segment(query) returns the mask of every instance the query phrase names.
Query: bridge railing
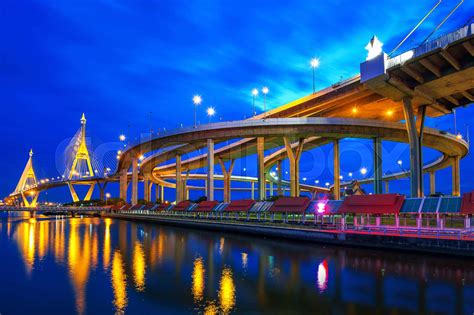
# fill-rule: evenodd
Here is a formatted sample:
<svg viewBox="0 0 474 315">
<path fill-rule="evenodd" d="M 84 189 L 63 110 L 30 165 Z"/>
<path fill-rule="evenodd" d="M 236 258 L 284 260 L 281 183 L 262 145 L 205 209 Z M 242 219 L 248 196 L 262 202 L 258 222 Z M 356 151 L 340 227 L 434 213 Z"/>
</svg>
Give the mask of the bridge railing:
<svg viewBox="0 0 474 315">
<path fill-rule="evenodd" d="M 109 209 L 102 207 L 73 207 L 59 206 L 55 206 L 47 207 L 49 206 L 44 206 L 33 208 L 13 206 L 0 206 L 0 212 L 3 211 L 23 211 L 28 212 L 32 211 L 55 212 L 63 212 L 72 211 L 76 212 L 87 211 L 108 211 Z"/>
</svg>

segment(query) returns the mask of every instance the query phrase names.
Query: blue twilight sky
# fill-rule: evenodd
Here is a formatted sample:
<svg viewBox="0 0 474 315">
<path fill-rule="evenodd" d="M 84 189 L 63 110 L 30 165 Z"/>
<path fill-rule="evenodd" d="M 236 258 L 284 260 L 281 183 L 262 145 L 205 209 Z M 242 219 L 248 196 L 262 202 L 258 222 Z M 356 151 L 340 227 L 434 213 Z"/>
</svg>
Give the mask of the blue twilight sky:
<svg viewBox="0 0 474 315">
<path fill-rule="evenodd" d="M 198 115 L 203 123 L 208 122 L 204 110 L 209 106 L 215 107 L 217 114 L 215 119 L 232 120 L 248 117 L 252 111 L 250 90 L 255 87 L 269 86 L 268 107 L 275 107 L 310 93 L 312 81 L 309 60 L 316 55 L 322 63 L 317 72 L 316 87 L 321 88 L 358 73 L 359 63 L 365 59 L 364 47 L 374 33 L 385 43 L 385 50 L 390 51 L 437 1 L 382 0 L 374 1 L 320 1 L 136 0 L 132 1 L 118 0 L 2 0 L 0 6 L 1 41 L 0 46 L 0 112 L 2 119 L 0 126 L 2 153 L 0 160 L 2 175 L 0 179 L 0 196 L 4 196 L 13 190 L 25 164 L 31 147 L 35 150 L 35 164 L 39 177 L 56 176 L 61 168 L 56 161 L 61 144 L 77 131 L 81 114 L 85 111 L 88 121 L 88 133 L 96 145 L 117 141 L 118 134 L 125 133 L 132 139 L 151 129 L 170 128 L 192 124 L 193 116 L 192 96 L 197 93 L 203 96 L 203 104 Z M 420 43 L 459 1 L 446 0 L 402 48 L 400 52 Z M 301 168 L 308 180 L 330 181 L 331 175 L 325 163 L 317 163 L 330 153 L 329 147 L 310 154 L 304 163 L 312 165 Z M 467 0 L 436 34 L 452 30 L 464 24 L 474 11 L 474 3 Z M 343 173 L 359 169 L 365 162 L 351 156 L 354 150 L 360 152 L 360 147 L 368 148 L 368 142 L 346 140 L 343 145 L 351 149 L 342 165 Z M 470 155 L 463 162 L 463 190 L 473 189 L 474 181 L 466 174 L 472 174 L 472 159 Z M 458 126 L 464 133 L 474 109 L 467 108 L 458 110 Z M 450 188 L 450 170 L 444 170 L 438 176 L 438 190 L 448 192 Z M 454 130 L 451 116 L 429 121 L 430 126 Z M 387 152 L 401 151 L 399 155 L 408 166 L 407 147 L 385 144 Z M 395 183 L 403 193 L 408 191 L 408 182 Z M 385 161 L 384 172 L 397 167 Z M 436 158 L 436 153 L 427 152 L 427 160 Z M 264 105 L 259 98 L 258 107 Z"/>
</svg>

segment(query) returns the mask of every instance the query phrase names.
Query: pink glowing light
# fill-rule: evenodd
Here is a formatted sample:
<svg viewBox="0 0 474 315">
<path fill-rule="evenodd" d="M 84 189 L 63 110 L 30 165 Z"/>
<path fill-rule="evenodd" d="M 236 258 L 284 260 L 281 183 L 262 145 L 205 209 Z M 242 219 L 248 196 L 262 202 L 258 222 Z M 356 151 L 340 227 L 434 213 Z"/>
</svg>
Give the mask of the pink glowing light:
<svg viewBox="0 0 474 315">
<path fill-rule="evenodd" d="M 318 214 L 321 214 L 325 212 L 325 203 L 320 202 L 320 203 L 317 204 L 317 210 Z"/>
</svg>

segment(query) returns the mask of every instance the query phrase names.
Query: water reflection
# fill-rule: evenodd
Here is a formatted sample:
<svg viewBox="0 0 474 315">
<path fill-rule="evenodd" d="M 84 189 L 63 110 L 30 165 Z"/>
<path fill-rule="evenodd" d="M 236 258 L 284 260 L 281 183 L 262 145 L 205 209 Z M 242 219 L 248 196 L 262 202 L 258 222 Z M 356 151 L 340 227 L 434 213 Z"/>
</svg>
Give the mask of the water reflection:
<svg viewBox="0 0 474 315">
<path fill-rule="evenodd" d="M 145 289 L 145 275 L 146 269 L 145 256 L 143 248 L 143 246 L 140 242 L 136 241 L 134 246 L 133 261 L 133 266 L 134 278 L 135 288 L 139 291 L 144 291 Z"/>
<path fill-rule="evenodd" d="M 94 259 L 91 249 L 90 238 L 90 233 L 81 233 L 80 229 L 85 227 L 75 220 L 70 221 L 69 243 L 68 246 L 68 261 L 69 273 L 74 290 L 76 299 L 76 304 L 77 312 L 80 314 L 84 313 L 86 304 L 85 297 L 86 296 L 85 291 L 87 282 L 89 278 L 90 268 Z"/>
<path fill-rule="evenodd" d="M 205 283 L 205 270 L 203 260 L 200 256 L 194 260 L 194 264 L 192 276 L 192 292 L 195 303 L 199 305 L 200 303 L 203 299 Z"/>
<path fill-rule="evenodd" d="M 24 279 L 17 275 L 10 281 L 32 292 L 22 292 L 33 299 L 42 297 L 32 289 L 44 286 L 45 276 L 48 280 L 48 289 L 74 297 L 69 306 L 66 298 L 60 299 L 66 309 L 62 313 L 173 313 L 222 314 L 258 312 L 273 313 L 353 313 L 413 314 L 418 313 L 472 314 L 474 310 L 474 265 L 472 261 L 440 256 L 421 256 L 403 253 L 325 247 L 247 238 L 240 236 L 225 236 L 214 233 L 94 218 L 74 219 L 39 219 L 3 222 L 0 226 L 1 257 L 14 257 L 17 251 L 25 268 L 19 267 Z M 8 292 L 8 278 L 0 284 L 0 292 Z M 16 304 L 0 294 L 0 305 Z M 48 304 L 30 302 L 44 311 L 48 311 Z M 6 245 L 12 242 L 11 253 Z M 6 267 L 0 259 L 0 268 Z"/>
<path fill-rule="evenodd" d="M 103 257 L 103 265 L 104 271 L 108 269 L 110 264 L 111 248 L 111 239 L 110 228 L 112 221 L 110 218 L 105 218 L 104 221 L 105 226 L 104 237 L 104 241 L 102 257 Z"/>
<path fill-rule="evenodd" d="M 123 259 L 121 254 L 117 249 L 114 254 L 112 265 L 111 278 L 112 276 L 112 285 L 114 293 L 114 298 L 113 303 L 115 307 L 116 314 L 123 314 L 128 302 L 127 298 L 126 285 L 126 278 Z"/>
<path fill-rule="evenodd" d="M 325 260 L 319 264 L 317 274 L 317 285 L 321 293 L 325 291 L 326 291 L 327 287 L 328 279 L 328 268 L 327 261 Z"/>
<path fill-rule="evenodd" d="M 221 309 L 223 314 L 228 314 L 232 310 L 235 305 L 235 288 L 232 271 L 228 266 L 222 272 L 222 276 L 220 282 L 219 298 L 220 304 Z"/>
</svg>

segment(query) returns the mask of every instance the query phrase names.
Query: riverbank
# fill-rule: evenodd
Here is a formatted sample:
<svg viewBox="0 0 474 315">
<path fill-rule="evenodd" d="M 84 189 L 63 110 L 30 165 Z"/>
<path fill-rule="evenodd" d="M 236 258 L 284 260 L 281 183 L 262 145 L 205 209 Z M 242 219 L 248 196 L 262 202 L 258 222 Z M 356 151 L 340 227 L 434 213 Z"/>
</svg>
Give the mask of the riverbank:
<svg viewBox="0 0 474 315">
<path fill-rule="evenodd" d="M 453 236 L 430 236 L 405 233 L 402 235 L 391 232 L 379 232 L 348 230 L 344 231 L 336 230 L 321 230 L 304 226 L 280 226 L 261 224 L 250 222 L 226 222 L 213 220 L 184 218 L 139 214 L 114 214 L 110 213 L 103 216 L 108 217 L 143 222 L 153 222 L 164 225 L 206 230 L 218 232 L 235 233 L 246 235 L 290 240 L 295 241 L 319 243 L 343 246 L 409 251 L 436 254 L 445 254 L 469 257 L 474 257 L 474 243 L 472 239 Z"/>
</svg>

